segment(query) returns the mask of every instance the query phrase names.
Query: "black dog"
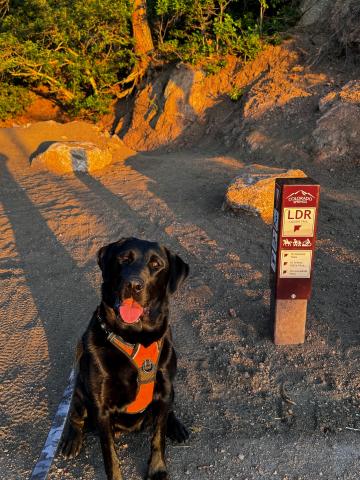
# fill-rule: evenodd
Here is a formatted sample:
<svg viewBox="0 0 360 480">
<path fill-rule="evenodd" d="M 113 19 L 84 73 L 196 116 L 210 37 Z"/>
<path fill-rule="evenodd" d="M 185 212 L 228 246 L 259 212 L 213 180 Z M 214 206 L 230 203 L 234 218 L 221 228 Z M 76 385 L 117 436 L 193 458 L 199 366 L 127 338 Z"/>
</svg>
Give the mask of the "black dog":
<svg viewBox="0 0 360 480">
<path fill-rule="evenodd" d="M 81 448 L 85 424 L 95 425 L 99 434 L 107 478 L 113 480 L 121 480 L 122 476 L 114 446 L 114 435 L 119 432 L 139 429 L 149 417 L 153 419 L 154 431 L 151 443 L 151 453 L 148 465 L 147 479 L 158 480 L 168 479 L 164 456 L 165 446 L 165 435 L 180 442 L 188 439 L 188 432 L 175 416 L 172 409 L 174 397 L 173 381 L 176 373 L 176 359 L 169 323 L 169 297 L 188 275 L 189 267 L 180 258 L 156 243 L 130 238 L 120 240 L 102 248 L 98 253 L 98 262 L 102 272 L 102 302 L 95 312 L 78 346 L 77 357 L 78 374 L 68 420 L 62 443 L 62 453 L 69 458 L 77 455 Z"/>
</svg>

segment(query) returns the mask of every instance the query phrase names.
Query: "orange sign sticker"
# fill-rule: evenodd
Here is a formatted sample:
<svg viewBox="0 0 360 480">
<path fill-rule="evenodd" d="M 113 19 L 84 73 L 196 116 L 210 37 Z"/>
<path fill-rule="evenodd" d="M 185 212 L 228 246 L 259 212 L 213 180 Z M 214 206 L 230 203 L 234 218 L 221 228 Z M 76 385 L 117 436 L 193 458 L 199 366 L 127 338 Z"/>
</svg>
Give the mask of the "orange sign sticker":
<svg viewBox="0 0 360 480">
<path fill-rule="evenodd" d="M 287 237 L 312 237 L 314 234 L 315 221 L 316 211 L 316 207 L 309 207 L 305 208 L 284 208 L 282 232 L 282 236 Z"/>
</svg>

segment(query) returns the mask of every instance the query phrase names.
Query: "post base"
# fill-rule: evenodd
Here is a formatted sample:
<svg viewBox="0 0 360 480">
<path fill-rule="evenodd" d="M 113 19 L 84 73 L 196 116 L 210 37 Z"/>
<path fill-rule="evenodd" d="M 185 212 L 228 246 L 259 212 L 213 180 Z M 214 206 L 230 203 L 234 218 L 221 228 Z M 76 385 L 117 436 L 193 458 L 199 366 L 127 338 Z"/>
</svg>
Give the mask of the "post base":
<svg viewBox="0 0 360 480">
<path fill-rule="evenodd" d="M 301 300 L 289 300 L 277 299 L 275 302 L 275 312 L 274 335 L 274 343 L 278 345 L 302 344 L 305 340 L 305 331 L 307 307 L 307 300 L 299 299 Z"/>
</svg>

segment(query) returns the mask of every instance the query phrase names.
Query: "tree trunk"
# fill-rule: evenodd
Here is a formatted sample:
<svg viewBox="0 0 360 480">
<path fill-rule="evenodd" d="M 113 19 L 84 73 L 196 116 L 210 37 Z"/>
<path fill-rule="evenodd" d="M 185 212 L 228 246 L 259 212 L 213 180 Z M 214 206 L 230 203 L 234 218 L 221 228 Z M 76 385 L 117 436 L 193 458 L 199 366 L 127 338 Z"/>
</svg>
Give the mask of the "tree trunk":
<svg viewBox="0 0 360 480">
<path fill-rule="evenodd" d="M 147 56 L 154 48 L 153 42 L 147 16 L 146 7 L 146 0 L 134 0 L 134 9 L 132 15 L 132 20 L 133 34 L 135 46 L 135 54 L 140 57 Z"/>
</svg>

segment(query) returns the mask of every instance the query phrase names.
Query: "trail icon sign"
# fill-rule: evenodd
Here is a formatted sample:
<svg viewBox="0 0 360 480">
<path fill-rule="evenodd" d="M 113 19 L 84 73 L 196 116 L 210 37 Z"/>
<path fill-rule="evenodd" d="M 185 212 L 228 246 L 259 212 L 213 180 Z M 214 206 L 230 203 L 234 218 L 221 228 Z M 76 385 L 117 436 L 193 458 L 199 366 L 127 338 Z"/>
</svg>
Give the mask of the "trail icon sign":
<svg viewBox="0 0 360 480">
<path fill-rule="evenodd" d="M 274 343 L 279 344 L 294 344 L 303 343 L 305 338 L 305 331 L 307 302 L 310 298 L 317 222 L 320 185 L 309 178 L 282 178 L 275 181 L 274 219 L 272 232 L 271 271 L 271 280 L 272 298 L 271 307 L 274 324 Z"/>
<path fill-rule="evenodd" d="M 298 237 L 299 236 L 313 236 L 316 218 L 316 208 L 284 208 L 284 212 L 283 235 L 291 236 L 296 233 Z"/>
</svg>

